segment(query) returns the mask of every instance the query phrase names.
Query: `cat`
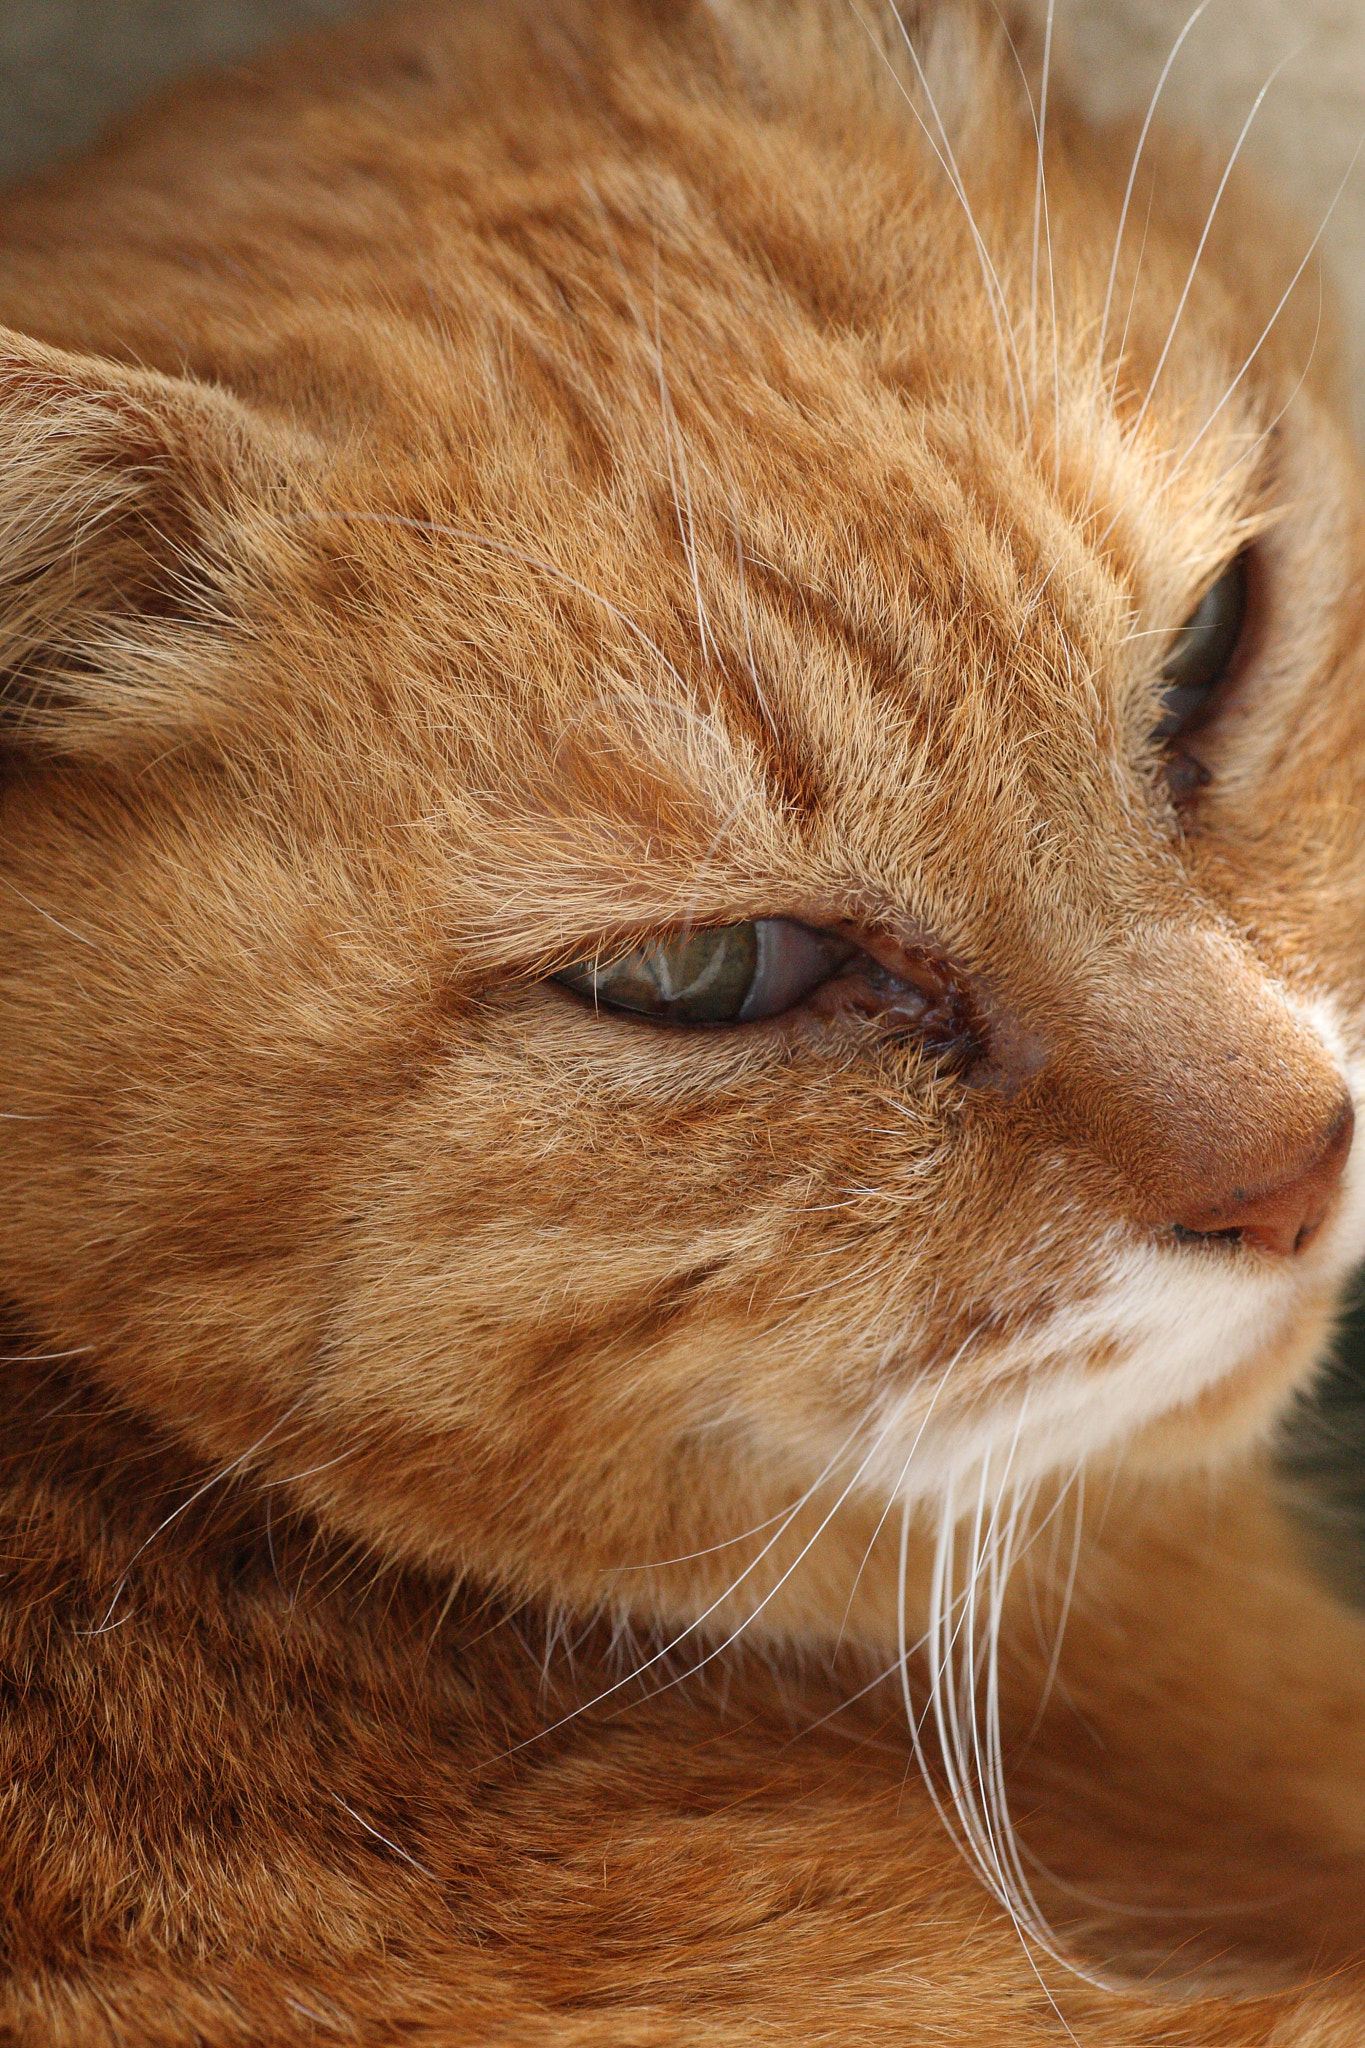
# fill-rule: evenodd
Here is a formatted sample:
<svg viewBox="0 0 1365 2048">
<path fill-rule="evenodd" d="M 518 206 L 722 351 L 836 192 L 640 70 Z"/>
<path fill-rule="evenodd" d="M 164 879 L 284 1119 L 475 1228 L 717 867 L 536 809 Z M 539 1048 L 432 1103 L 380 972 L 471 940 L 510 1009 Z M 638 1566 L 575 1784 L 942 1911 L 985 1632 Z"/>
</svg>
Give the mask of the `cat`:
<svg viewBox="0 0 1365 2048">
<path fill-rule="evenodd" d="M 826 0 L 572 0 L 499 9 L 440 1 L 327 35 L 192 88 L 0 209 L 0 632 L 5 680 L 0 1289 L 7 1307 L 1 2033 L 15 2043 L 832 2043 L 1347 2044 L 1364 2039 L 1365 1625 L 1310 1572 L 1276 1498 L 1274 1432 L 1323 1355 L 1365 1228 L 1353 1105 L 1365 1080 L 1365 549 L 1311 232 L 1269 238 L 1258 199 L 1157 132 L 1087 129 L 1027 33 L 975 0 L 930 0 L 900 16 Z"/>
</svg>

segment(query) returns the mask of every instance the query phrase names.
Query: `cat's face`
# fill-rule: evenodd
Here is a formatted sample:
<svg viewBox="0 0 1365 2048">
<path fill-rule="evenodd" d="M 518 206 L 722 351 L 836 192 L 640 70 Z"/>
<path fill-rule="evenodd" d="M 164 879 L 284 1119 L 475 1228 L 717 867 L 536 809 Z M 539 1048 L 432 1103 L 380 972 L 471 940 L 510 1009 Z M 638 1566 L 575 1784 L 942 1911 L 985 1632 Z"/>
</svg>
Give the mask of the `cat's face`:
<svg viewBox="0 0 1365 2048">
<path fill-rule="evenodd" d="M 602 30 L 599 80 L 509 59 L 496 123 L 389 140 L 412 250 L 370 197 L 355 198 L 357 258 L 332 288 L 313 267 L 287 343 L 256 351 L 198 307 L 194 360 L 302 414 L 308 436 L 214 396 L 12 345 L 5 383 L 7 563 L 0 618 L 22 700 L 4 830 L 4 1288 L 51 1350 L 84 1349 L 102 1376 L 224 1461 L 244 1455 L 339 1522 L 396 1550 L 571 1594 L 698 1611 L 730 1576 L 733 1550 L 632 1579 L 620 1569 L 723 1545 L 816 1487 L 797 1534 L 844 1495 L 863 1518 L 969 1471 L 1028 1478 L 1120 1452 L 1158 1463 L 1209 1457 L 1257 1432 L 1316 1355 L 1342 1277 L 1365 1245 L 1365 1185 L 1348 1153 L 1351 1096 L 1365 1075 L 1362 587 L 1356 485 L 1307 372 L 1314 332 L 1291 307 L 1261 339 L 1301 253 L 1247 281 L 1177 172 L 1142 173 L 1111 271 L 1126 166 L 1056 133 L 1035 263 L 1034 143 L 1019 88 L 984 30 L 950 13 L 920 39 L 940 126 L 904 45 L 874 52 L 844 20 Z M 848 1593 L 837 1559 L 783 1615 L 806 1626 Z"/>
</svg>

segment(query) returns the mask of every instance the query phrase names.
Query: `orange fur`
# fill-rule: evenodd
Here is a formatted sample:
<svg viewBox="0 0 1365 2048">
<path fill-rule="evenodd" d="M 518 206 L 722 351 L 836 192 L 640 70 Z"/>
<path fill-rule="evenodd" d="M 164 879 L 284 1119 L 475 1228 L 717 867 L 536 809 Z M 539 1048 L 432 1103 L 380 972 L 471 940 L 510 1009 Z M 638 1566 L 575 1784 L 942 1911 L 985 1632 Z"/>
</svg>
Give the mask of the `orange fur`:
<svg viewBox="0 0 1365 2048">
<path fill-rule="evenodd" d="M 17 2041 L 1045 2042 L 1292 2044 L 1360 2039 L 1361 1635 L 1288 1557 L 1261 1472 L 1267 1433 L 1316 1360 L 1365 1227 L 1358 1163 L 1297 1257 L 1173 1239 L 1308 1171 L 1365 1072 L 1361 502 L 1297 248 L 1247 251 L 1233 191 L 1201 247 L 1211 179 L 1167 144 L 1152 153 L 1109 281 L 1132 140 L 1091 136 L 1053 99 L 1035 262 L 1035 130 L 993 12 L 944 0 L 897 27 L 822 1 L 561 5 L 553 11 L 427 5 L 184 94 L 93 159 L 0 212 L 0 640 L 5 664 L 0 1285 L 15 1328 L 7 1526 L 9 2033 Z M 981 1049 L 964 1070 L 856 1011 L 816 1006 L 733 1032 L 676 1032 L 587 1007 L 548 977 L 574 960 L 665 931 L 772 915 L 852 932 L 886 964 L 926 958 L 970 1006 Z M 1040 1914 L 1100 1984 L 1073 1977 L 975 1886 L 920 1781 L 905 1715 L 981 1701 L 931 1682 L 938 1651 L 975 1656 L 978 1620 L 999 1649 L 1001 1766 Z M 1149 739 L 1165 647 L 1221 565 L 1254 541 L 1253 620 L 1233 688 L 1196 745 L 1208 786 L 1176 803 Z M 977 1798 L 950 1743 L 922 1758 L 940 1802 Z M 1001 1806 L 976 1857 L 1020 1906 Z"/>
</svg>

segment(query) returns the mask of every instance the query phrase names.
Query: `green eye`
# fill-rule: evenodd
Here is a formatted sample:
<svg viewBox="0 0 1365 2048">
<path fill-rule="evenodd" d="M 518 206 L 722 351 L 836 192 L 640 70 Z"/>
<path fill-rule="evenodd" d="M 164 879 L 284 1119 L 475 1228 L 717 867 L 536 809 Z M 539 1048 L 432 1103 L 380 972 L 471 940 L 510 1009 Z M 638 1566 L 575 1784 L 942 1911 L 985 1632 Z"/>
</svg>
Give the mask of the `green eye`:
<svg viewBox="0 0 1365 2048">
<path fill-rule="evenodd" d="M 595 1004 L 673 1024 L 714 1025 L 746 1023 L 774 1017 L 796 1006 L 855 955 L 857 947 L 784 918 L 766 918 L 725 927 L 696 930 L 647 944 L 611 958 L 576 962 L 554 978 Z"/>
<path fill-rule="evenodd" d="M 1176 739 L 1199 722 L 1231 665 L 1243 632 L 1248 600 L 1248 570 L 1246 554 L 1236 558 L 1209 589 L 1178 633 L 1163 672 L 1162 713 L 1152 732 L 1158 742 Z"/>
</svg>

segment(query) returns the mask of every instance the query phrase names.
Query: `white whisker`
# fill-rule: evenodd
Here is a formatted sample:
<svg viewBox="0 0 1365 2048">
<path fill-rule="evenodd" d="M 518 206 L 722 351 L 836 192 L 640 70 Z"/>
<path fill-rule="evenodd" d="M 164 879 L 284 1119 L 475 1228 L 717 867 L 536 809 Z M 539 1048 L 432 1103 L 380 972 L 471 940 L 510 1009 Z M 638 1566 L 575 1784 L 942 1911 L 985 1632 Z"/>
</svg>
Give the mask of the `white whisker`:
<svg viewBox="0 0 1365 2048">
<path fill-rule="evenodd" d="M 699 646 L 703 662 L 708 661 L 714 642 L 704 609 L 696 543 L 696 529 L 688 466 L 681 431 L 665 375 L 662 349 L 659 283 L 659 253 L 656 237 L 654 271 L 654 319 L 653 344 L 666 456 L 673 506 L 681 543 L 690 574 L 697 619 Z M 681 478 L 682 498 L 678 495 Z"/>
<path fill-rule="evenodd" d="M 1243 124 L 1218 184 L 1163 346 L 1139 411 L 1129 430 L 1130 436 L 1135 438 L 1142 425 L 1153 399 L 1155 391 L 1174 342 L 1225 192 L 1253 123 L 1264 101 L 1289 59 L 1287 54 L 1274 68 L 1255 98 Z"/>
<path fill-rule="evenodd" d="M 425 1878 L 434 1883 L 443 1882 L 436 1875 L 402 1847 L 369 1823 L 336 1792 L 332 1792 L 331 1796 L 334 1800 L 358 1826 L 389 1849 L 394 1855 L 417 1871 Z"/>
<path fill-rule="evenodd" d="M 920 1710 L 910 1686 L 909 1657 L 921 1647 L 908 1641 L 908 1561 L 911 1502 L 903 1502 L 898 1580 L 898 1649 L 903 1701 L 915 1756 L 935 1810 L 952 1840 L 1012 1921 L 1045 1994 L 1052 2000 L 1033 1953 L 1037 1949 L 1088 1983 L 1101 1984 L 1061 1952 L 1032 1887 L 1010 1813 L 1004 1752 L 999 1655 L 1007 1586 L 1014 1567 L 1056 1512 L 1032 1527 L 1036 1488 L 1011 1486 L 1011 1474 L 1023 1424 L 1022 1410 L 998 1480 L 992 1481 L 990 1453 L 981 1464 L 971 1514 L 962 1523 L 955 1479 L 949 1474 L 942 1497 L 930 1579 L 928 1621 L 923 1642 L 928 1658 L 928 1700 Z M 942 1795 L 924 1745 L 925 1720 L 932 1722 L 946 1793 Z M 959 1579 L 959 1530 L 965 1541 L 965 1570 Z"/>
<path fill-rule="evenodd" d="M 901 1492 L 913 1461 L 933 1414 L 939 1398 L 953 1370 L 973 1341 L 969 1335 L 943 1369 L 896 1479 L 888 1494 L 886 1503 L 872 1533 L 852 1582 L 835 1642 L 836 1651 L 841 1643 L 857 1590 L 873 1550 Z"/>
<path fill-rule="evenodd" d="M 1345 189 L 1365 149 L 1365 138 L 1361 139 L 1335 192 L 1324 216 L 1308 248 L 1255 344 L 1217 405 L 1185 449 L 1167 483 L 1173 483 L 1232 398 L 1263 348 L 1319 245 Z"/>
<path fill-rule="evenodd" d="M 684 692 L 688 687 L 680 673 L 659 647 L 628 614 L 594 588 L 582 582 L 552 562 L 491 535 L 483 534 L 474 529 L 397 514 L 332 508 L 282 515 L 292 523 L 329 522 L 369 524 L 413 531 L 464 542 L 517 561 L 559 581 L 601 607 L 637 639 L 656 658 L 664 670 Z"/>
<path fill-rule="evenodd" d="M 759 677 L 753 646 L 748 598 L 746 564 L 738 515 L 732 507 L 738 581 L 747 668 L 758 705 L 774 739 L 780 736 Z"/>
<path fill-rule="evenodd" d="M 1173 44 L 1156 83 L 1138 137 L 1124 193 L 1110 266 L 1096 352 L 1091 396 L 1090 425 L 1093 433 L 1100 380 L 1102 375 L 1104 351 L 1122 247 L 1137 175 L 1150 129 L 1168 78 L 1186 40 L 1212 1 L 1199 0 Z"/>
<path fill-rule="evenodd" d="M 656 223 L 653 274 L 654 319 L 652 330 L 648 327 L 617 244 L 599 192 L 586 178 L 582 186 L 598 212 L 605 240 L 611 254 L 639 332 L 652 356 L 658 387 L 662 429 L 671 496 L 680 539 L 691 580 L 698 627 L 699 652 L 705 663 L 716 644 L 706 616 L 702 595 L 690 479 L 681 431 L 665 374 L 661 337 L 660 256 Z"/>
<path fill-rule="evenodd" d="M 99 1636 L 115 1626 L 112 1616 L 137 1561 L 156 1540 L 188 1509 L 246 1464 L 304 1404 L 308 1397 L 306 1392 L 298 1397 L 254 1443 L 191 1492 L 134 1550 L 118 1579 L 102 1622 L 92 1629 L 79 1629 L 72 1632 L 81 1636 Z"/>
<path fill-rule="evenodd" d="M 1074 1596 L 1080 1557 L 1084 1513 L 1085 1485 L 1084 1465 L 1079 1463 L 1062 1494 L 1064 1499 L 1074 1484 L 1075 1500 L 1071 1553 L 1059 1612 L 1055 1626 L 1053 1645 L 1033 1724 L 1029 1732 L 1030 1741 L 1041 1723 L 1057 1681 L 1066 1626 Z"/>
<path fill-rule="evenodd" d="M 908 51 L 944 143 L 941 148 L 857 5 L 857 0 L 847 2 L 887 70 L 949 180 L 950 185 L 964 212 L 986 286 L 988 303 L 1001 352 L 1011 410 L 1016 423 L 1027 410 L 1022 365 L 999 276 L 972 209 L 947 134 L 916 51 L 893 0 L 886 1 Z"/>
<path fill-rule="evenodd" d="M 802 1510 L 841 1463 L 866 1424 L 861 1420 L 850 1432 L 789 1513 L 783 1517 L 773 1535 L 739 1575 L 684 1629 L 624 1676 L 555 1721 L 501 1754 L 495 1761 L 503 1761 L 606 1701 L 663 1661 L 725 1604 L 763 1562 Z M 885 1428 L 876 1437 L 843 1492 L 779 1581 L 772 1587 L 751 1616 L 687 1672 L 669 1682 L 673 1685 L 694 1674 L 729 1647 L 764 1607 L 807 1554 L 870 1464 L 885 1434 Z"/>
<path fill-rule="evenodd" d="M 1037 168 L 1035 186 L 1032 237 L 1030 304 L 1031 366 L 1034 405 L 1037 406 L 1037 328 L 1040 236 L 1046 216 L 1049 285 L 1054 377 L 1054 443 L 1059 464 L 1060 368 L 1058 358 L 1055 282 L 1052 248 L 1050 213 L 1046 191 L 1045 156 L 1054 31 L 1055 0 L 1047 0 L 1042 77 L 1036 131 Z"/>
</svg>

